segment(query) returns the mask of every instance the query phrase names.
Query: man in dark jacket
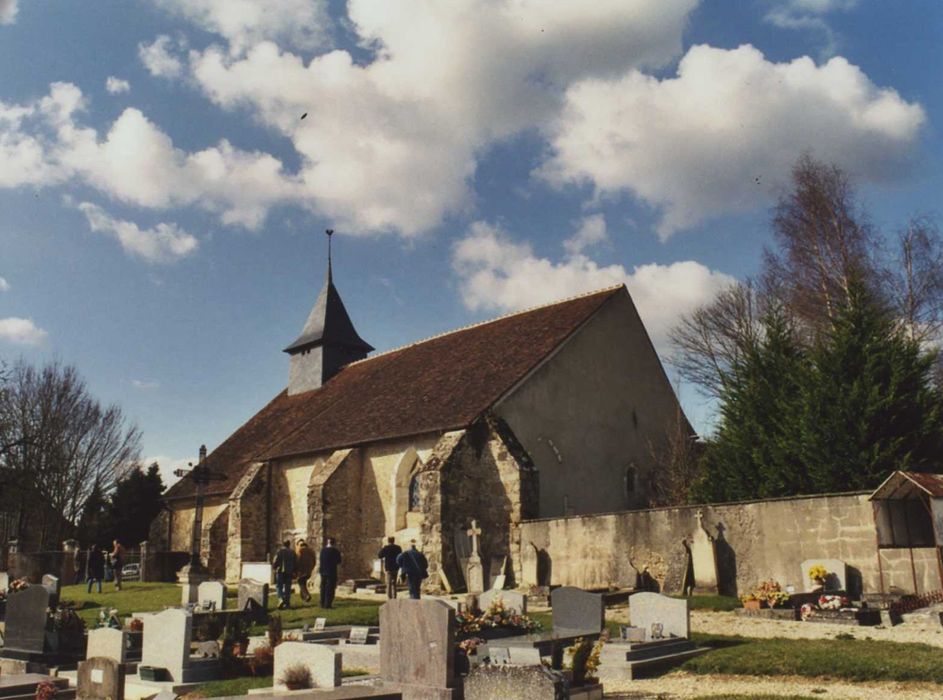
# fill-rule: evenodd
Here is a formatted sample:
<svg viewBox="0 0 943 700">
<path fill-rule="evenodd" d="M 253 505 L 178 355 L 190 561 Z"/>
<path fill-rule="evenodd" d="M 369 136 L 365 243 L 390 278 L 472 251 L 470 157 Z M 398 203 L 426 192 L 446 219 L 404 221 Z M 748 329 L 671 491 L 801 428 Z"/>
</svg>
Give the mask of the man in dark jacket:
<svg viewBox="0 0 943 700">
<path fill-rule="evenodd" d="M 290 607 L 290 597 L 293 577 L 296 565 L 296 555 L 292 549 L 290 540 L 285 540 L 275 556 L 272 563 L 275 574 L 277 596 L 281 599 L 277 609 L 285 609 Z"/>
<path fill-rule="evenodd" d="M 334 538 L 328 538 L 326 545 L 320 552 L 318 568 L 320 579 L 320 607 L 328 610 L 332 607 L 338 579 L 338 567 L 342 562 L 342 556 L 336 545 Z"/>
<path fill-rule="evenodd" d="M 315 566 L 315 556 L 313 550 L 307 546 L 306 541 L 302 539 L 298 543 L 296 550 L 297 563 L 296 570 L 300 596 L 304 602 L 308 602 L 312 599 L 307 585 Z"/>
<path fill-rule="evenodd" d="M 410 549 L 403 552 L 398 556 L 397 561 L 408 581 L 410 598 L 420 600 L 420 592 L 421 582 L 428 577 L 428 563 L 424 555 L 416 549 L 415 539 L 410 542 Z"/>
<path fill-rule="evenodd" d="M 395 537 L 388 537 L 387 543 L 378 553 L 378 557 L 381 561 L 382 566 L 385 574 L 386 592 L 388 599 L 395 599 L 397 596 L 396 585 L 399 569 L 399 565 L 397 561 L 398 556 L 402 553 L 402 548 L 395 544 Z"/>
<path fill-rule="evenodd" d="M 102 593 L 102 581 L 104 577 L 105 561 L 105 553 L 103 548 L 94 545 L 90 547 L 87 559 L 87 592 L 91 593 L 93 582 L 97 582 L 98 593 Z"/>
</svg>

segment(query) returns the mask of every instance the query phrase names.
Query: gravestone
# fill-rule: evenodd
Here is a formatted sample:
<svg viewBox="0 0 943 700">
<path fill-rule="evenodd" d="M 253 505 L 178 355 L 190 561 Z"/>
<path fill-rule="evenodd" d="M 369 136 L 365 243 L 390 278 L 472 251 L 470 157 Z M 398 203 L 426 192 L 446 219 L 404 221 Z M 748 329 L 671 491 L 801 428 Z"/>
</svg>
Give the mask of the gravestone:
<svg viewBox="0 0 943 700">
<path fill-rule="evenodd" d="M 541 656 L 539 650 L 533 647 L 509 647 L 510 665 L 539 665 L 541 662 Z"/>
<path fill-rule="evenodd" d="M 126 631 L 120 629 L 106 628 L 95 628 L 88 631 L 87 642 L 86 658 L 90 659 L 98 657 L 112 659 L 120 663 L 125 663 L 127 655 L 128 635 Z"/>
<path fill-rule="evenodd" d="M 417 696 L 449 700 L 461 698 L 461 683 L 454 672 L 454 657 L 456 624 L 454 610 L 444 602 L 433 599 L 412 600 L 408 599 L 388 600 L 380 609 L 380 670 L 383 681 L 396 689 L 402 690 L 405 697 Z"/>
<path fill-rule="evenodd" d="M 489 566 L 488 577 L 489 581 L 488 590 L 495 589 L 503 589 L 506 578 L 505 574 L 507 557 L 505 556 L 497 556 L 491 558 Z"/>
<path fill-rule="evenodd" d="M 243 579 L 239 582 L 237 598 L 237 606 L 239 611 L 245 612 L 247 609 L 252 617 L 258 619 L 264 619 L 267 615 L 269 592 L 269 584 L 255 580 L 249 579 Z"/>
<path fill-rule="evenodd" d="M 570 697 L 568 684 L 562 673 L 544 667 L 540 665 L 532 666 L 479 665 L 472 669 L 464 681 L 464 700 L 493 700 L 497 698 L 504 700 L 563 700 Z"/>
<path fill-rule="evenodd" d="M 59 578 L 49 574 L 45 574 L 42 578 L 42 586 L 48 590 L 50 595 L 49 607 L 56 608 L 59 602 L 61 590 L 61 583 Z"/>
<path fill-rule="evenodd" d="M 629 596 L 629 612 L 632 626 L 644 630 L 646 635 L 646 642 L 658 638 L 667 638 L 672 637 L 690 639 L 690 626 L 689 603 L 688 599 L 677 599 L 650 592 L 640 592 Z M 661 636 L 654 636 L 660 632 Z"/>
<path fill-rule="evenodd" d="M 466 565 L 465 574 L 468 592 L 474 594 L 479 594 L 485 590 L 484 581 L 484 572 L 479 550 L 479 538 L 483 531 L 477 525 L 477 521 L 472 519 L 471 526 L 467 531 L 472 543 L 472 550 Z"/>
<path fill-rule="evenodd" d="M 824 591 L 847 591 L 847 566 L 845 562 L 837 559 L 829 559 L 819 558 L 806 560 L 801 563 L 801 576 L 805 586 L 805 592 L 811 592 L 817 589 L 815 584 L 811 581 L 808 571 L 814 564 L 819 564 L 823 565 L 828 573 L 825 582 Z"/>
<path fill-rule="evenodd" d="M 489 646 L 490 663 L 497 665 L 510 665 L 510 647 L 503 647 Z"/>
<path fill-rule="evenodd" d="M 690 542 L 690 547 L 693 569 L 693 589 L 695 593 L 704 594 L 718 594 L 718 580 L 716 546 L 715 540 L 703 526 L 703 512 L 699 509 L 695 514 L 697 523 Z"/>
<path fill-rule="evenodd" d="M 179 683 L 184 681 L 184 674 L 190 663 L 190 646 L 192 634 L 192 613 L 179 609 L 167 609 L 148 618 L 145 627 L 143 642 L 141 666 L 147 666 L 166 669 L 172 680 Z"/>
<path fill-rule="evenodd" d="M 8 591 L 10 578 L 8 572 L 4 571 L 0 571 L 0 591 L 4 592 Z"/>
<path fill-rule="evenodd" d="M 273 675 L 274 687 L 276 691 L 287 689 L 282 680 L 285 670 L 291 666 L 300 665 L 309 669 L 314 688 L 333 688 L 341 685 L 342 655 L 335 647 L 322 644 L 316 644 L 301 642 L 283 642 L 274 649 L 274 671 Z"/>
<path fill-rule="evenodd" d="M 198 589 L 198 602 L 202 605 L 211 602 L 213 610 L 220 611 L 225 609 L 226 593 L 226 586 L 220 581 L 206 581 L 199 584 Z"/>
<path fill-rule="evenodd" d="M 77 700 L 124 700 L 125 672 L 123 665 L 112 658 L 98 657 L 92 657 L 78 664 L 78 671 L 76 696 Z"/>
<path fill-rule="evenodd" d="M 272 583 L 272 565 L 267 562 L 243 562 L 241 570 L 241 579 L 249 579 L 264 583 Z"/>
<path fill-rule="evenodd" d="M 314 631 L 323 631 L 326 626 L 326 618 L 322 617 L 318 617 L 315 621 L 314 627 Z"/>
<path fill-rule="evenodd" d="M 664 557 L 667 563 L 667 568 L 664 575 L 664 579 L 660 582 L 662 591 L 671 594 L 682 594 L 686 578 L 691 562 L 691 554 L 686 540 L 679 540 L 676 545 L 669 546 L 669 550 Z"/>
<path fill-rule="evenodd" d="M 47 615 L 50 599 L 50 592 L 44 586 L 32 586 L 8 595 L 5 621 L 4 644 L 2 651 L 3 656 L 10 658 L 28 658 L 29 656 L 42 654 L 45 646 Z"/>
<path fill-rule="evenodd" d="M 363 645 L 368 643 L 370 630 L 368 626 L 353 626 L 350 631 L 349 638 L 349 643 Z"/>
<path fill-rule="evenodd" d="M 604 628 L 604 604 L 602 594 L 590 593 L 578 588 L 565 586 L 555 589 L 551 593 L 551 602 L 554 632 L 575 632 L 600 633 Z"/>
<path fill-rule="evenodd" d="M 531 542 L 529 542 L 522 547 L 522 583 L 526 586 L 535 586 L 539 585 L 538 573 L 539 549 Z"/>
<path fill-rule="evenodd" d="M 516 591 L 506 590 L 495 590 L 493 589 L 485 592 L 479 596 L 479 606 L 482 611 L 487 611 L 493 602 L 500 599 L 507 610 L 523 615 L 527 613 L 527 596 Z"/>
</svg>

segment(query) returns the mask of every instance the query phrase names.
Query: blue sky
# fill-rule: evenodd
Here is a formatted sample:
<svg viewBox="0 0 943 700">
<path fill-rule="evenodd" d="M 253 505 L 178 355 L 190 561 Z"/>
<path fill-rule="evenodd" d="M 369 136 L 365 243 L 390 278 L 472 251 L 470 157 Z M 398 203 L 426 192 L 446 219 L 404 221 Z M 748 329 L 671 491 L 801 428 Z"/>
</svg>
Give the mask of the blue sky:
<svg viewBox="0 0 943 700">
<path fill-rule="evenodd" d="M 296 336 L 322 283 L 325 265 L 324 228 L 335 228 L 335 279 L 361 335 L 382 350 L 490 317 L 625 280 L 663 357 L 671 324 L 734 280 L 755 273 L 768 235 L 769 207 L 787 183 L 790 164 L 805 151 L 850 171 L 877 226 L 890 234 L 916 212 L 940 215 L 943 5 L 934 0 L 889 3 L 864 0 L 677 0 L 443 2 L 300 0 L 97 0 L 93 3 L 0 0 L 0 358 L 74 362 L 99 398 L 120 403 L 144 431 L 144 453 L 167 469 L 194 457 L 201 442 L 214 447 L 285 385 L 288 365 L 281 349 Z M 701 431 L 710 427 L 712 408 L 687 387 L 680 388 L 685 408 Z"/>
</svg>

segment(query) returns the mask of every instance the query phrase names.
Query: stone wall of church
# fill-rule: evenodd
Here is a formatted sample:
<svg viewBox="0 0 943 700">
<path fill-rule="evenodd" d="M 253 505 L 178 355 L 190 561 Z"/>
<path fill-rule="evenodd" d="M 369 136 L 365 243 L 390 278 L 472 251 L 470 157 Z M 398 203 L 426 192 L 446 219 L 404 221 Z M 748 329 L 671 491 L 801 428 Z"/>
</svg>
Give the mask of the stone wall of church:
<svg viewBox="0 0 943 700">
<path fill-rule="evenodd" d="M 580 329 L 562 347 L 496 406 L 495 412 L 505 419 L 534 461 L 540 473 L 540 516 L 545 517 L 613 511 L 647 506 L 647 488 L 653 464 L 652 450 L 664 441 L 668 429 L 678 421 L 680 410 L 673 390 L 628 294 L 614 296 Z"/>
<path fill-rule="evenodd" d="M 195 502 L 189 499 L 184 501 L 177 501 L 170 504 L 172 510 L 170 531 L 171 535 L 166 550 L 170 551 L 190 552 L 195 512 Z M 203 515 L 203 535 L 205 536 L 206 530 L 227 505 L 227 500 L 223 496 L 206 497 Z"/>
<path fill-rule="evenodd" d="M 658 509 L 529 521 L 522 524 L 521 536 L 525 553 L 533 553 L 545 559 L 546 579 L 538 583 L 598 588 L 614 585 L 635 585 L 636 571 L 645 571 L 669 592 L 678 592 L 687 555 L 681 542 L 695 531 L 697 510 L 702 511 L 704 527 L 716 538 L 719 579 L 724 592 L 731 594 L 750 589 L 762 580 L 771 578 L 804 591 L 802 561 L 815 558 L 841 559 L 866 593 L 881 590 L 875 527 L 868 494 L 841 494 L 737 503 Z M 914 572 L 919 593 L 943 588 L 934 549 L 915 549 L 912 569 L 909 549 L 881 550 L 885 590 L 914 591 Z"/>
<path fill-rule="evenodd" d="M 241 577 L 241 566 L 243 562 L 264 561 L 268 559 L 268 550 L 271 546 L 271 541 L 266 539 L 265 534 L 268 521 L 268 501 L 269 497 L 268 482 L 269 465 L 259 462 L 251 465 L 230 495 L 225 560 L 225 580 L 229 583 L 237 583 Z"/>
</svg>

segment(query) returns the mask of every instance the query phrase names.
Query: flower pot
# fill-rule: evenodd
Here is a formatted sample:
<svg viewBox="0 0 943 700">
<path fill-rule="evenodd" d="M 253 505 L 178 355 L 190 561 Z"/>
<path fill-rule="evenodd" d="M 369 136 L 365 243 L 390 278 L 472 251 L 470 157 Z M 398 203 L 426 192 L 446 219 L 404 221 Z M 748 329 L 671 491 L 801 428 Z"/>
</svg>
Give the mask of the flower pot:
<svg viewBox="0 0 943 700">
<path fill-rule="evenodd" d="M 761 601 L 757 600 L 747 600 L 743 602 L 743 608 L 747 610 L 760 610 L 762 606 Z"/>
</svg>

